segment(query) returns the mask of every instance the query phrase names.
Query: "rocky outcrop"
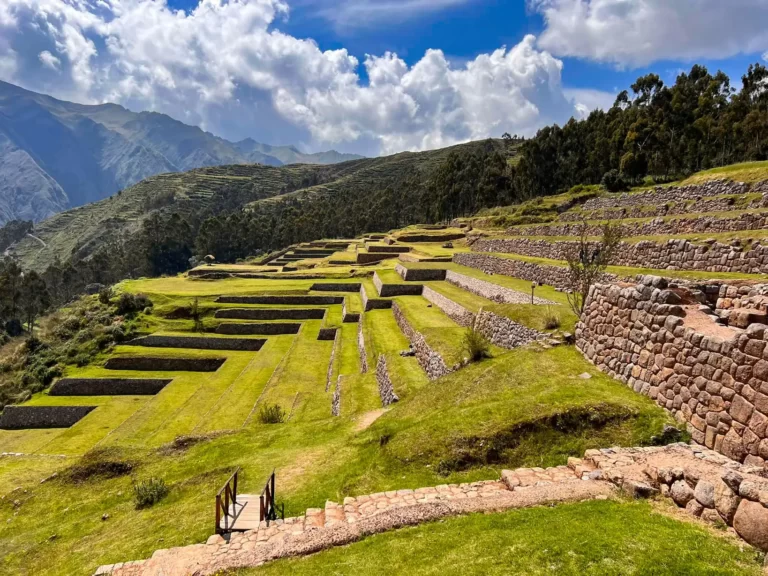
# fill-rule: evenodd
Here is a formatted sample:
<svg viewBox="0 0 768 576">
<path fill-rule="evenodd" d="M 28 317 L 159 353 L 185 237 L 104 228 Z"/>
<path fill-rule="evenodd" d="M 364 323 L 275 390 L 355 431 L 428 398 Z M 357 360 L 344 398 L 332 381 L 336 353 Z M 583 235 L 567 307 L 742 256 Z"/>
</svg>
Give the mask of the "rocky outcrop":
<svg viewBox="0 0 768 576">
<path fill-rule="evenodd" d="M 414 329 L 410 324 L 398 305 L 395 302 L 392 307 L 395 320 L 403 333 L 410 342 L 416 357 L 420 365 L 424 370 L 431 381 L 446 375 L 453 371 L 446 364 L 442 356 L 428 345 L 423 335 Z"/>
<path fill-rule="evenodd" d="M 385 407 L 399 401 L 399 398 L 395 392 L 393 384 L 390 377 L 387 365 L 386 357 L 383 354 L 378 357 L 375 374 L 382 405 Z"/>
<path fill-rule="evenodd" d="M 636 391 L 648 396 L 686 423 L 694 440 L 737 461 L 762 466 L 768 458 L 768 325 L 754 324 L 744 331 L 719 327 L 703 313 L 696 317 L 698 306 L 681 306 L 681 299 L 687 296 L 678 289 L 670 290 L 663 278 L 648 276 L 638 286 L 596 285 L 590 289 L 584 312 L 576 330 L 576 346 L 601 370 L 626 383 Z M 695 328 L 685 325 L 689 315 L 695 320 Z"/>
</svg>

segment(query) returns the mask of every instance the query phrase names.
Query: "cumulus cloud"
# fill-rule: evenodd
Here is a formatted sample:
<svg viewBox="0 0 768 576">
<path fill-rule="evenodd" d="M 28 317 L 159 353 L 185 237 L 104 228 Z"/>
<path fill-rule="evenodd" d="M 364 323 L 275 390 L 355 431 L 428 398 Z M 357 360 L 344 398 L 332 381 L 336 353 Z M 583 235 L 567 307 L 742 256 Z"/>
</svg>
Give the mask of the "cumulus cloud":
<svg viewBox="0 0 768 576">
<path fill-rule="evenodd" d="M 539 39 L 539 46 L 555 55 L 587 58 L 627 67 L 640 67 L 658 60 L 678 60 L 689 61 L 701 58 L 721 59 L 740 54 L 760 53 L 768 48 L 768 2 L 764 0 L 528 0 L 530 7 L 544 17 L 545 29 Z"/>
<path fill-rule="evenodd" d="M 39 53 L 38 57 L 41 63 L 46 67 L 52 70 L 58 70 L 61 63 L 60 59 L 52 54 L 51 52 L 45 50 Z"/>
<path fill-rule="evenodd" d="M 536 38 L 527 35 L 518 45 L 481 55 L 460 67 L 452 66 L 441 50 L 430 50 L 411 67 L 395 54 L 367 55 L 361 63 L 344 49 L 322 51 L 313 40 L 295 38 L 278 30 L 282 18 L 287 18 L 289 7 L 283 0 L 203 0 L 189 13 L 171 10 L 163 0 L 4 0 L 0 10 L 0 78 L 80 102 L 117 102 L 136 110 L 153 109 L 234 139 L 248 136 L 277 143 L 301 142 L 314 149 L 330 146 L 371 154 L 432 148 L 504 133 L 530 134 L 544 124 L 564 121 L 578 111 L 561 87 L 561 62 L 536 46 Z M 360 66 L 366 67 L 368 83 L 361 81 Z"/>
<path fill-rule="evenodd" d="M 573 102 L 577 112 L 577 117 L 582 119 L 586 117 L 595 110 L 606 110 L 612 107 L 616 98 L 616 93 L 593 89 L 573 88 L 566 88 L 564 91 L 565 96 Z"/>
</svg>

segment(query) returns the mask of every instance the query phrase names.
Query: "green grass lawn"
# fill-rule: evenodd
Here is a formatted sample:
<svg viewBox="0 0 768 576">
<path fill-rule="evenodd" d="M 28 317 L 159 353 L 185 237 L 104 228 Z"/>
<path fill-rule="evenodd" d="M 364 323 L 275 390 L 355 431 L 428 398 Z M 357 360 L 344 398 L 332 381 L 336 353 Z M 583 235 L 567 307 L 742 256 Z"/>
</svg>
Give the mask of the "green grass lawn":
<svg viewBox="0 0 768 576">
<path fill-rule="evenodd" d="M 422 575 L 483 575 L 488 574 L 638 576 L 762 575 L 762 570 L 754 551 L 741 549 L 728 539 L 715 535 L 701 527 L 669 518 L 657 512 L 646 502 L 591 501 L 582 503 L 517 510 L 503 513 L 470 515 L 375 535 L 348 546 L 331 549 L 311 556 L 275 561 L 261 568 L 232 571 L 231 576 L 307 575 L 314 574 L 375 575 L 403 574 Z"/>
</svg>

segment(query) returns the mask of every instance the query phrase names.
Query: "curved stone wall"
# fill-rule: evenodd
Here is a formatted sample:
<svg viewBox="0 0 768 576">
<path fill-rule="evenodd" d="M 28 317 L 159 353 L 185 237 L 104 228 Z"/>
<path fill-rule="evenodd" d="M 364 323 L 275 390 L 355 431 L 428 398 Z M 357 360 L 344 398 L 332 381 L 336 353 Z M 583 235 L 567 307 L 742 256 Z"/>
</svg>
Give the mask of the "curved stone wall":
<svg viewBox="0 0 768 576">
<path fill-rule="evenodd" d="M 136 395 L 154 395 L 158 393 L 173 380 L 169 379 L 137 379 L 115 378 L 63 378 L 56 381 L 49 390 L 48 395 L 53 396 L 97 396 Z"/>
</svg>

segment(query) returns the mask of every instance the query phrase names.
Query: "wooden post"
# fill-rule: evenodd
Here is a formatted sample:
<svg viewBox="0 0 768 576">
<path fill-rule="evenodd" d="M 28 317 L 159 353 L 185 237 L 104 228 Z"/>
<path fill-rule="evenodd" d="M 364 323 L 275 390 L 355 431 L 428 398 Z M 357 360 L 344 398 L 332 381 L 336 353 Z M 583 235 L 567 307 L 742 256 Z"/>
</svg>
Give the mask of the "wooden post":
<svg viewBox="0 0 768 576">
<path fill-rule="evenodd" d="M 221 533 L 220 523 L 221 517 L 220 518 L 221 506 L 221 502 L 220 495 L 216 495 L 216 524 L 215 533 L 217 534 Z"/>
</svg>

